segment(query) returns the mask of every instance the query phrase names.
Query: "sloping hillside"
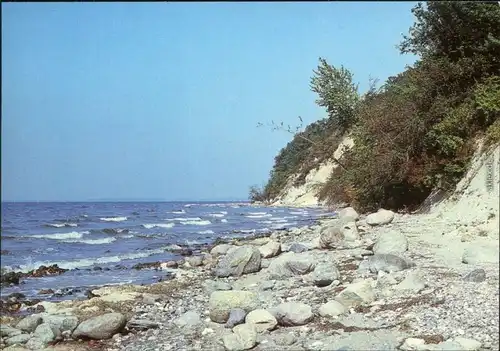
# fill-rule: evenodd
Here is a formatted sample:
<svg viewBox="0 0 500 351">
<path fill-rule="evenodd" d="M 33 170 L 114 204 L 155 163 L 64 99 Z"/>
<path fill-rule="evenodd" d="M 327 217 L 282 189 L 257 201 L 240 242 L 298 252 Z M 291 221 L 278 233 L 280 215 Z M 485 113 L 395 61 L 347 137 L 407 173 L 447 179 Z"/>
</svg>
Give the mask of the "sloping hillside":
<svg viewBox="0 0 500 351">
<path fill-rule="evenodd" d="M 287 184 L 280 195 L 276 198 L 272 200 L 272 204 L 276 206 L 317 206 L 322 204 L 318 197 L 318 193 L 321 188 L 325 184 L 335 168 L 340 167 L 337 163 L 330 159 L 329 159 L 310 171 L 305 178 L 305 182 L 300 185 L 294 185 L 298 175 L 291 176 Z M 350 149 L 353 145 L 353 140 L 349 137 L 345 137 L 337 148 L 334 153 L 334 157 L 340 160 L 346 149 Z"/>
<path fill-rule="evenodd" d="M 261 191 L 254 191 L 251 196 L 281 205 L 313 205 L 319 203 L 334 206 L 340 203 L 348 203 L 364 213 L 382 208 L 411 211 L 418 209 L 430 195 L 451 193 L 470 167 L 474 168 L 473 158 L 477 140 L 484 140 L 485 149 L 500 144 L 500 5 L 490 2 L 429 2 L 416 5 L 412 12 L 417 20 L 400 44 L 400 53 L 412 53 L 419 57 L 415 64 L 394 77 L 390 77 L 381 85 L 371 84 L 367 92 L 360 92 L 351 72 L 343 66 L 337 67 L 331 65 L 321 58 L 310 82 L 311 90 L 318 95 L 317 104 L 325 109 L 328 117 L 310 125 L 302 132 L 296 133 L 293 139 L 277 156 L 267 184 Z M 338 159 L 339 146 L 348 134 L 351 148 Z"/>
</svg>

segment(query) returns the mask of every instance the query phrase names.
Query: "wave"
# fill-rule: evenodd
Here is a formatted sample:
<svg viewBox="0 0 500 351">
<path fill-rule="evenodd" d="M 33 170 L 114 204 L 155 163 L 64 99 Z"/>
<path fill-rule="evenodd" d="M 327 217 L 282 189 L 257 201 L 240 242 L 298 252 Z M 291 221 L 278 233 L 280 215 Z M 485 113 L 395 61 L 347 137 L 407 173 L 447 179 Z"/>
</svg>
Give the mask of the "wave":
<svg viewBox="0 0 500 351">
<path fill-rule="evenodd" d="M 203 234 L 201 235 L 206 234 L 214 234 L 214 231 L 210 230 L 205 230 L 203 231 L 199 231 L 198 234 Z"/>
<path fill-rule="evenodd" d="M 129 218 L 122 216 L 120 217 L 108 217 L 100 218 L 101 221 L 110 222 L 118 222 L 125 221 Z"/>
<path fill-rule="evenodd" d="M 256 214 L 254 215 L 248 215 L 244 217 L 249 218 L 255 219 L 262 218 L 272 217 L 272 214 L 262 214 L 256 215 Z"/>
<path fill-rule="evenodd" d="M 142 226 L 147 229 L 151 229 L 156 227 L 161 228 L 171 228 L 175 226 L 175 224 L 173 223 L 161 223 L 159 224 L 143 224 Z"/>
<path fill-rule="evenodd" d="M 81 240 L 75 239 L 69 240 L 65 240 L 62 242 L 69 243 L 82 243 L 91 245 L 95 245 L 108 244 L 113 242 L 117 240 L 116 239 L 115 237 L 107 237 L 109 238 L 93 239 L 87 239 Z"/>
<path fill-rule="evenodd" d="M 178 218 L 166 219 L 164 220 L 171 221 L 178 221 L 182 222 L 189 221 L 199 221 L 203 220 L 199 217 L 176 217 Z"/>
<path fill-rule="evenodd" d="M 266 212 L 250 212 L 247 214 L 252 215 L 265 215 L 268 213 Z"/>
<path fill-rule="evenodd" d="M 33 238 L 48 239 L 59 240 L 78 239 L 82 238 L 84 234 L 89 234 L 88 230 L 83 232 L 73 232 L 65 233 L 45 234 L 31 235 L 28 237 Z"/>
<path fill-rule="evenodd" d="M 76 227 L 79 225 L 75 223 L 50 223 L 48 224 L 44 224 L 45 227 L 59 228 L 66 227 Z"/>
<path fill-rule="evenodd" d="M 297 223 L 295 222 L 289 222 L 284 223 L 279 223 L 272 226 L 270 227 L 273 229 L 279 230 L 281 229 L 285 229 L 289 227 L 297 225 Z"/>
<path fill-rule="evenodd" d="M 221 218 L 225 216 L 225 214 L 221 213 L 211 213 L 206 216 L 208 216 L 216 218 Z"/>
<path fill-rule="evenodd" d="M 66 269 L 71 269 L 87 267 L 112 263 L 117 263 L 125 260 L 138 259 L 148 257 L 152 255 L 164 253 L 166 248 L 159 248 L 161 249 L 149 250 L 143 252 L 120 255 L 95 258 L 87 258 L 70 261 L 40 261 L 19 265 L 12 267 L 6 266 L 3 268 L 7 271 L 13 271 L 26 273 L 35 269 L 43 265 L 48 266 L 56 264 L 61 268 Z"/>
<path fill-rule="evenodd" d="M 226 219 L 221 219 L 222 224 L 223 223 L 227 223 L 229 221 Z"/>
<path fill-rule="evenodd" d="M 185 210 L 175 210 L 168 213 L 177 214 L 182 214 L 186 213 Z M 186 205 L 185 207 L 187 207 Z"/>
<path fill-rule="evenodd" d="M 194 221 L 188 221 L 180 222 L 184 225 L 198 225 L 200 226 L 205 225 L 209 225 L 212 223 L 208 220 L 198 220 Z"/>
<path fill-rule="evenodd" d="M 99 232 L 107 234 L 116 234 L 129 233 L 129 229 L 117 228 L 103 228 L 105 229 L 97 230 L 91 230 L 91 232 Z"/>
<path fill-rule="evenodd" d="M 303 216 L 308 215 L 310 214 L 306 211 L 292 211 L 290 212 L 289 213 L 289 214 L 296 215 L 301 215 Z"/>
</svg>

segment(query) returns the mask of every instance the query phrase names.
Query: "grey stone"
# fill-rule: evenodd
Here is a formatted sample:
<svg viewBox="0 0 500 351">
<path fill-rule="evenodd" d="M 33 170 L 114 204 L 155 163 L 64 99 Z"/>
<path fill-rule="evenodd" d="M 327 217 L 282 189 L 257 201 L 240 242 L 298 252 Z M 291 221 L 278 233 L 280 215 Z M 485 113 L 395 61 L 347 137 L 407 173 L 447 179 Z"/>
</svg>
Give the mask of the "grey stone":
<svg viewBox="0 0 500 351">
<path fill-rule="evenodd" d="M 262 333 L 268 331 L 272 331 L 276 327 L 278 323 L 275 317 L 269 312 L 263 309 L 257 309 L 252 311 L 247 315 L 245 320 L 247 324 L 255 325 L 254 326 L 257 333 Z"/>
<path fill-rule="evenodd" d="M 236 308 L 240 308 L 246 311 L 247 313 L 259 307 L 260 302 L 256 293 L 251 291 L 232 290 L 228 291 L 216 291 L 211 294 L 209 301 L 210 320 L 219 323 L 226 323 L 229 317 L 230 311 Z"/>
<path fill-rule="evenodd" d="M 469 282 L 478 282 L 476 283 L 482 282 L 486 280 L 486 273 L 484 269 L 477 269 L 473 270 L 466 275 L 464 276 L 463 280 Z"/>
<path fill-rule="evenodd" d="M 234 326 L 233 333 L 229 334 L 223 336 L 223 343 L 225 347 L 228 351 L 239 351 L 248 350 L 252 348 L 256 345 L 257 339 L 257 333 L 255 329 L 252 325 L 244 324 Z"/>
<path fill-rule="evenodd" d="M 274 309 L 270 311 L 278 321 L 279 325 L 286 326 L 297 326 L 304 325 L 308 323 L 313 319 L 313 315 L 312 310 L 310 306 L 306 304 L 298 302 L 286 302 L 279 305 Z"/>
<path fill-rule="evenodd" d="M 341 222 L 336 224 L 327 226 L 321 229 L 319 243 L 319 247 L 323 249 L 334 249 L 339 248 L 344 246 L 344 236 Z"/>
<path fill-rule="evenodd" d="M 49 325 L 56 336 L 65 331 L 73 331 L 77 327 L 78 323 L 78 319 L 76 316 L 68 315 L 57 315 L 43 314 L 42 317 L 43 323 Z"/>
<path fill-rule="evenodd" d="M 274 288 L 276 282 L 273 280 L 267 280 L 263 282 L 262 281 L 260 288 L 260 289 L 264 291 L 271 290 Z"/>
<path fill-rule="evenodd" d="M 41 324 L 43 320 L 41 315 L 39 314 L 35 314 L 24 317 L 16 326 L 16 328 L 29 333 L 34 332 L 37 326 Z"/>
<path fill-rule="evenodd" d="M 288 251 L 296 253 L 299 253 L 308 251 L 309 249 L 306 245 L 298 243 L 292 243 L 289 248 Z"/>
<path fill-rule="evenodd" d="M 408 241 L 405 235 L 398 231 L 394 230 L 390 230 L 380 234 L 373 248 L 373 252 L 376 254 L 393 254 L 397 255 L 406 252 L 408 249 Z"/>
<path fill-rule="evenodd" d="M 33 337 L 38 338 L 44 345 L 48 345 L 47 344 L 55 339 L 56 335 L 52 330 L 51 326 L 50 325 L 46 323 L 41 323 L 35 330 L 33 334 Z"/>
<path fill-rule="evenodd" d="M 247 313 L 246 311 L 240 308 L 233 308 L 235 309 L 231 309 L 229 313 L 229 317 L 226 323 L 226 327 L 231 328 L 232 328 L 237 325 L 245 323 L 245 320 Z"/>
<path fill-rule="evenodd" d="M 188 256 L 190 257 L 185 257 L 186 266 L 187 265 L 190 267 L 198 267 L 203 265 L 203 256 Z"/>
<path fill-rule="evenodd" d="M 177 327 L 182 328 L 190 328 L 195 327 L 201 324 L 201 320 L 200 316 L 197 312 L 191 311 L 189 311 L 184 313 L 174 321 L 174 323 Z"/>
<path fill-rule="evenodd" d="M 316 266 L 312 275 L 314 284 L 320 287 L 324 287 L 329 285 L 335 280 L 340 279 L 340 274 L 338 268 L 332 263 L 325 262 L 327 263 L 321 263 Z"/>
<path fill-rule="evenodd" d="M 388 224 L 392 222 L 394 218 L 395 215 L 393 211 L 383 209 L 379 209 L 378 212 L 370 214 L 366 217 L 366 223 L 371 226 L 375 226 Z"/>
<path fill-rule="evenodd" d="M 321 306 L 320 307 L 318 313 L 323 317 L 336 317 L 343 314 L 347 311 L 346 307 L 341 303 L 337 301 L 333 300 L 326 303 Z"/>
<path fill-rule="evenodd" d="M 0 327 L 0 336 L 3 337 L 10 337 L 19 335 L 23 332 L 21 330 L 14 328 L 6 324 L 1 324 Z"/>
<path fill-rule="evenodd" d="M 20 344 L 24 344 L 32 337 L 28 334 L 19 334 L 6 338 L 5 340 L 5 344 L 9 346 L 11 345 Z"/>
<path fill-rule="evenodd" d="M 394 272 L 400 271 L 416 266 L 411 262 L 409 262 L 402 258 L 398 256 L 391 254 L 376 254 L 369 257 L 365 260 L 360 263 L 358 270 L 361 271 L 369 271 L 373 273 L 377 273 L 379 271 L 384 271 L 389 273 Z"/>
<path fill-rule="evenodd" d="M 220 244 L 218 245 L 217 245 L 211 249 L 210 254 L 214 256 L 218 256 L 227 254 L 227 252 L 235 246 L 228 244 Z"/>
<path fill-rule="evenodd" d="M 223 291 L 232 290 L 232 286 L 228 283 L 219 281 L 207 280 L 206 280 L 203 285 L 204 285 L 204 290 L 209 294 L 210 294 L 214 291 Z"/>
<path fill-rule="evenodd" d="M 349 284 L 344 290 L 339 293 L 335 299 L 342 304 L 347 307 L 357 306 L 358 305 L 364 303 L 368 304 L 376 300 L 375 294 L 373 290 L 371 280 L 364 280 L 355 283 Z"/>
<path fill-rule="evenodd" d="M 260 251 L 262 259 L 263 258 L 271 258 L 276 256 L 280 254 L 282 250 L 281 249 L 281 244 L 278 242 L 272 240 L 270 241 L 264 245 L 259 247 L 258 250 Z"/>
<path fill-rule="evenodd" d="M 298 275 L 302 275 L 306 274 L 310 272 L 315 268 L 315 264 L 311 257 L 297 254 L 293 253 L 287 253 L 276 259 L 272 261 L 268 269 L 269 279 L 274 280 L 272 279 L 279 280 L 286 279 Z"/>
<path fill-rule="evenodd" d="M 343 223 L 354 222 L 358 220 L 359 218 L 359 214 L 351 207 L 347 207 L 338 212 L 338 216 L 339 220 L 343 222 Z"/>
<path fill-rule="evenodd" d="M 215 274 L 217 277 L 240 276 L 244 274 L 253 273 L 258 272 L 261 268 L 261 254 L 259 250 L 251 246 L 242 246 L 230 252 L 220 260 L 218 265 L 215 270 Z"/>
<path fill-rule="evenodd" d="M 109 313 L 93 317 L 84 321 L 79 324 L 72 334 L 73 338 L 85 338 L 101 340 L 102 339 L 109 339 L 115 334 L 121 331 L 125 326 L 127 322 L 125 316 L 120 313 Z"/>
</svg>

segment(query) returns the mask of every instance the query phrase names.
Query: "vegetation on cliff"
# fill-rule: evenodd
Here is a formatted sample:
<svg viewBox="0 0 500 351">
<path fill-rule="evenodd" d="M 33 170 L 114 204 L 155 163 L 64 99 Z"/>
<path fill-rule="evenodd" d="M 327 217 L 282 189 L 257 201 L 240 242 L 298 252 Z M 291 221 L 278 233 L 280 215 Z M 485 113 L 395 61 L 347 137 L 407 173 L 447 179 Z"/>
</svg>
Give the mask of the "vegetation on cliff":
<svg viewBox="0 0 500 351">
<path fill-rule="evenodd" d="M 265 200 L 277 197 L 292 178 L 297 185 L 303 182 L 307 173 L 323 161 L 331 158 L 342 137 L 348 133 L 354 140 L 354 147 L 343 155 L 341 167 L 335 168 L 329 180 L 318 192 L 320 199 L 331 205 L 341 202 L 347 202 L 361 210 L 371 210 L 381 207 L 395 209 L 414 209 L 435 189 L 450 190 L 465 173 L 474 149 L 474 140 L 479 136 L 485 136 L 489 144 L 500 143 L 500 5 L 495 2 L 447 2 L 418 3 L 412 10 L 416 21 L 400 44 L 400 52 L 418 54 L 418 61 L 397 76 L 388 78 L 378 89 L 373 84 L 366 94 L 361 95 L 351 73 L 343 67 L 335 68 L 322 59 L 311 80 L 311 89 L 318 94 L 317 104 L 325 108 L 329 117 L 313 123 L 297 134 L 277 156 L 267 184 L 263 189 L 253 192 Z"/>
</svg>

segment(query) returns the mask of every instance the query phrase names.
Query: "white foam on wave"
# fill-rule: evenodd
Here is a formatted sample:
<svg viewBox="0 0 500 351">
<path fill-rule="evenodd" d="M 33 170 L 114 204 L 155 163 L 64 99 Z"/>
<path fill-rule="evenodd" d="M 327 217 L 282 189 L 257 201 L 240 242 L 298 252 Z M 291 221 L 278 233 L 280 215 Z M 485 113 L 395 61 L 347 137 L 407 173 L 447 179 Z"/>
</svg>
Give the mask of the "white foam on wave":
<svg viewBox="0 0 500 351">
<path fill-rule="evenodd" d="M 171 228 L 175 226 L 175 224 L 173 223 L 160 223 L 158 224 L 143 224 L 142 226 L 147 229 L 151 229 L 156 227 L 161 228 Z"/>
<path fill-rule="evenodd" d="M 109 238 L 93 239 L 88 239 L 78 240 L 80 239 L 65 240 L 62 242 L 71 243 L 81 243 L 85 244 L 94 245 L 108 244 L 113 242 L 117 240 L 116 239 L 115 237 L 107 237 Z"/>
<path fill-rule="evenodd" d="M 199 231 L 198 234 L 203 234 L 201 235 L 206 234 L 213 234 L 215 233 L 211 230 L 205 230 L 203 231 Z"/>
<path fill-rule="evenodd" d="M 281 223 L 271 226 L 272 229 L 283 229 L 293 226 L 298 224 L 295 222 L 284 222 L 286 223 Z"/>
<path fill-rule="evenodd" d="M 182 214 L 186 213 L 185 210 L 175 210 L 168 213 L 177 214 Z"/>
<path fill-rule="evenodd" d="M 262 218 L 272 217 L 272 214 L 260 214 L 258 215 L 248 215 L 244 217 L 249 218 L 255 219 Z"/>
<path fill-rule="evenodd" d="M 226 219 L 221 219 L 222 224 L 223 223 L 227 223 L 229 221 Z"/>
<path fill-rule="evenodd" d="M 266 212 L 250 212 L 247 214 L 252 215 L 264 215 L 268 213 Z"/>
<path fill-rule="evenodd" d="M 184 225 L 197 225 L 201 226 L 205 225 L 209 225 L 212 223 L 208 220 L 197 220 L 193 221 L 186 221 L 180 222 Z"/>
<path fill-rule="evenodd" d="M 75 223 L 49 223 L 51 224 L 46 224 L 47 227 L 59 228 L 68 227 L 75 227 L 79 226 Z"/>
<path fill-rule="evenodd" d="M 216 218 L 221 218 L 225 216 L 225 214 L 221 213 L 212 213 L 208 214 L 208 216 Z"/>
<path fill-rule="evenodd" d="M 136 253 L 132 253 L 116 256 L 111 256 L 95 258 L 91 258 L 79 259 L 71 261 L 44 261 L 30 262 L 29 258 L 27 264 L 19 265 L 14 267 L 6 266 L 3 268 L 7 271 L 13 271 L 26 273 L 43 265 L 48 266 L 56 264 L 61 268 L 66 269 L 72 269 L 92 266 L 95 265 L 100 265 L 120 262 L 126 260 L 144 258 L 152 255 L 164 253 L 166 247 L 163 248 Z"/>
<path fill-rule="evenodd" d="M 29 237 L 33 238 L 48 239 L 59 240 L 78 239 L 82 238 L 84 234 L 89 234 L 88 230 L 83 232 L 74 232 L 64 233 L 46 234 L 30 235 Z"/>
<path fill-rule="evenodd" d="M 289 212 L 289 214 L 296 215 L 300 215 L 304 216 L 310 214 L 306 211 L 293 211 Z"/>
<path fill-rule="evenodd" d="M 164 220 L 171 221 L 177 221 L 181 222 L 192 221 L 198 221 L 203 220 L 199 217 L 179 217 L 175 218 L 167 219 Z"/>
<path fill-rule="evenodd" d="M 110 222 L 118 222 L 125 221 L 129 218 L 122 216 L 120 217 L 108 217 L 100 218 L 101 221 Z"/>
</svg>

